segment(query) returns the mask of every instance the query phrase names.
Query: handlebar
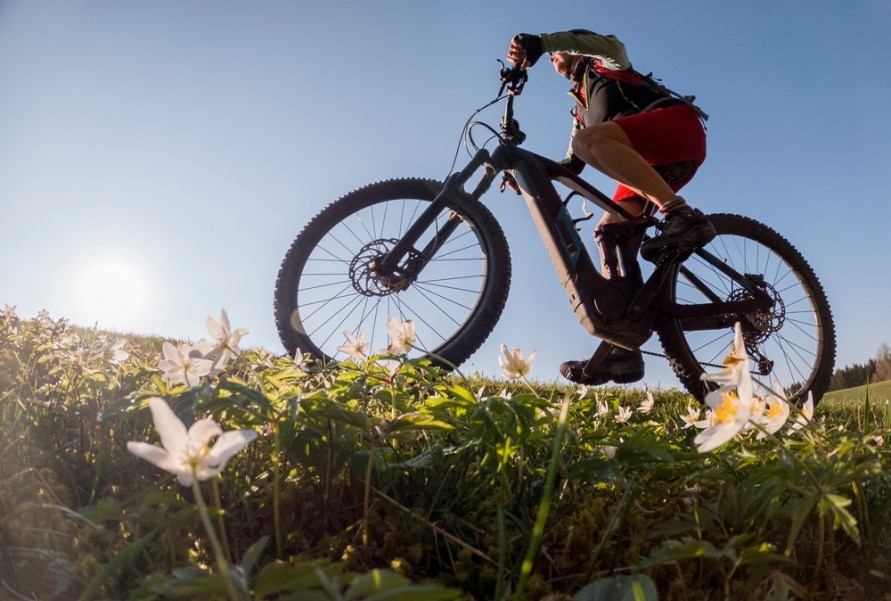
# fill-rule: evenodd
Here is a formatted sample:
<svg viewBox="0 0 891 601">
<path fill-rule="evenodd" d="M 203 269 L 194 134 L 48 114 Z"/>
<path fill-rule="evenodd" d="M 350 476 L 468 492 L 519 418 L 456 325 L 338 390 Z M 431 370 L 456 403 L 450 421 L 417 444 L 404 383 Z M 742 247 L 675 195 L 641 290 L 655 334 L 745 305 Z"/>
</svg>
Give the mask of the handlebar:
<svg viewBox="0 0 891 601">
<path fill-rule="evenodd" d="M 501 85 L 498 96 L 502 95 L 506 89 L 508 93 L 512 96 L 521 94 L 523 88 L 528 80 L 528 75 L 527 70 L 518 65 L 509 68 L 500 60 L 498 61 L 502 66 L 500 73 Z"/>
</svg>

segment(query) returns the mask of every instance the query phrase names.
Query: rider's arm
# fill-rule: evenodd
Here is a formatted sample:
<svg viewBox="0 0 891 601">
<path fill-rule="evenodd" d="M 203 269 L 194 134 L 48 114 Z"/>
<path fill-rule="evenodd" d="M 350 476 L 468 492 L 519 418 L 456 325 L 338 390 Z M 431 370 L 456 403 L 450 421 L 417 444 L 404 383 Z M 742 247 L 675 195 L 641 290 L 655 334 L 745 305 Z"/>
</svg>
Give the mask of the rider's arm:
<svg viewBox="0 0 891 601">
<path fill-rule="evenodd" d="M 575 55 L 591 56 L 600 60 L 603 66 L 611 70 L 624 70 L 631 67 L 624 44 L 613 35 L 602 35 L 582 30 L 571 31 L 540 35 L 542 50 L 547 53 L 563 52 Z"/>
<path fill-rule="evenodd" d="M 569 145 L 566 156 L 561 161 L 560 159 L 559 164 L 565 167 L 574 174 L 579 175 L 585 167 L 585 162 L 574 154 L 572 148 L 572 139 L 581 128 L 578 120 L 573 119 L 574 122 Z"/>
</svg>

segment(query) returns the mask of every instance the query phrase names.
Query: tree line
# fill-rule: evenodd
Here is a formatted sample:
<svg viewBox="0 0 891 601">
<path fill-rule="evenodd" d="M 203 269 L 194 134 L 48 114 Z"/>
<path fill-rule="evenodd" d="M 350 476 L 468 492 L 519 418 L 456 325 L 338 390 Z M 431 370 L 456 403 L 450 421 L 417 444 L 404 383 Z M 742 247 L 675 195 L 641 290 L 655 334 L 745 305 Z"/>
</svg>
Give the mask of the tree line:
<svg viewBox="0 0 891 601">
<path fill-rule="evenodd" d="M 891 346 L 887 343 L 882 343 L 879 347 L 875 357 L 864 364 L 856 364 L 836 369 L 830 381 L 829 391 L 861 386 L 865 384 L 891 380 Z"/>
</svg>

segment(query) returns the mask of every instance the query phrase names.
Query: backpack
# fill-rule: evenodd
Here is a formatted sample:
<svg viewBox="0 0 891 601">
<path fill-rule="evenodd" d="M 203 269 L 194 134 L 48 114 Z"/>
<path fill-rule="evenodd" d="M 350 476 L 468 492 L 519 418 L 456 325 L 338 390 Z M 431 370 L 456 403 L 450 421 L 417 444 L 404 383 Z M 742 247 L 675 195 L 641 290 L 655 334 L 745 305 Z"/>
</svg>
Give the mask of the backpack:
<svg viewBox="0 0 891 601">
<path fill-rule="evenodd" d="M 703 122 L 708 121 L 708 115 L 694 103 L 696 97 L 692 95 L 682 95 L 668 88 L 661 83 L 661 80 L 654 78 L 652 73 L 645 75 L 641 74 L 632 67 L 620 71 L 609 69 L 603 66 L 601 60 L 595 59 L 593 62 L 593 69 L 597 74 L 607 78 L 625 82 L 632 85 L 645 87 L 655 92 L 674 98 L 683 102 L 693 109 Z"/>
</svg>

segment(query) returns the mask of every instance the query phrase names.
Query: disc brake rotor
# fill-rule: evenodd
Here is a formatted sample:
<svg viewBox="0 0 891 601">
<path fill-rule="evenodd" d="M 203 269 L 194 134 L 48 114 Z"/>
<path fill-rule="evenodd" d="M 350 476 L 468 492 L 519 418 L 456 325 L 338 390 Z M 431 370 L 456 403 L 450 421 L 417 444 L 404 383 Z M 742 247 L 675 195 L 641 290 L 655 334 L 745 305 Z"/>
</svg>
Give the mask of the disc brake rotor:
<svg viewBox="0 0 891 601">
<path fill-rule="evenodd" d="M 382 297 L 407 290 L 417 275 L 401 266 L 392 269 L 384 270 L 380 267 L 380 259 L 399 241 L 393 237 L 388 239 L 378 239 L 365 244 L 353 258 L 349 268 L 349 275 L 353 288 L 360 294 L 370 297 Z M 408 256 L 413 257 L 415 253 L 410 251 Z M 413 261 L 406 262 L 411 265 Z"/>
</svg>

